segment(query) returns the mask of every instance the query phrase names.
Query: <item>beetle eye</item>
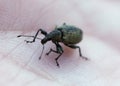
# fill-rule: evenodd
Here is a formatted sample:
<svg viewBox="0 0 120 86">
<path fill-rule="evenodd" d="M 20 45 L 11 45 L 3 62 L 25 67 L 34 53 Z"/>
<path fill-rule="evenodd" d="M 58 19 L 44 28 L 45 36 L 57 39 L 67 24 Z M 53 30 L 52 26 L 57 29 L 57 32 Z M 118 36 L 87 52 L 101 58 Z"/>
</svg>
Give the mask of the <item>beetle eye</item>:
<svg viewBox="0 0 120 86">
<path fill-rule="evenodd" d="M 43 38 L 41 41 L 42 44 L 45 44 L 46 42 Z"/>
</svg>

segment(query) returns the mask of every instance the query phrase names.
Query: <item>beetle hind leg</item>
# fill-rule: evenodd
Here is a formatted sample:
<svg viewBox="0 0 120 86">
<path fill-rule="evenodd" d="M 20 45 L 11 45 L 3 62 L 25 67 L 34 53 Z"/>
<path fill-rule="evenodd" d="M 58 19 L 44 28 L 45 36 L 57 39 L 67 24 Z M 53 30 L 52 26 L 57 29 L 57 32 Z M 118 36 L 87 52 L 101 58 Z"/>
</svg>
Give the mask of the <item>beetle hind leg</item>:
<svg viewBox="0 0 120 86">
<path fill-rule="evenodd" d="M 81 48 L 79 46 L 73 45 L 65 45 L 67 46 L 74 49 L 79 49 L 79 53 L 80 57 L 86 60 L 88 60 L 88 58 L 83 56 L 81 52 Z"/>
</svg>

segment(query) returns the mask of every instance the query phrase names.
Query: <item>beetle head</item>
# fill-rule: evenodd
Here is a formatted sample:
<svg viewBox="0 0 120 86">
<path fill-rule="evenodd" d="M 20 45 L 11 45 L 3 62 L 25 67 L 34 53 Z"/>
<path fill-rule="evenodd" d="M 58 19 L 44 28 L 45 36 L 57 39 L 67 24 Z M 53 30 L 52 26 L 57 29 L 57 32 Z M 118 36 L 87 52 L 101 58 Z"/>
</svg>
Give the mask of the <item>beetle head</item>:
<svg viewBox="0 0 120 86">
<path fill-rule="evenodd" d="M 41 42 L 41 44 L 45 44 L 47 41 L 44 39 L 42 39 Z"/>
</svg>

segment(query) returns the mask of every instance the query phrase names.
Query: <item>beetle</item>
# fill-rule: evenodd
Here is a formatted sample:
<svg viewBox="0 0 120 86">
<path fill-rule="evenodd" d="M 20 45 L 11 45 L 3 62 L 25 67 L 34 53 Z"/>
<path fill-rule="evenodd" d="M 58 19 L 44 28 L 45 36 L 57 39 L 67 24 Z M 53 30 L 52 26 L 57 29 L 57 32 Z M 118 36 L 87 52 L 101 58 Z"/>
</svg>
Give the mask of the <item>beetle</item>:
<svg viewBox="0 0 120 86">
<path fill-rule="evenodd" d="M 56 50 L 55 50 L 51 48 L 48 53 L 45 54 L 48 55 L 52 52 L 59 54 L 55 60 L 58 67 L 59 67 L 59 65 L 58 60 L 63 53 L 64 51 L 60 44 L 59 44 L 60 42 L 69 47 L 75 49 L 79 49 L 79 53 L 80 57 L 81 57 L 86 60 L 88 60 L 88 58 L 83 56 L 82 57 L 81 48 L 75 44 L 80 43 L 83 37 L 83 31 L 79 28 L 72 25 L 67 25 L 66 23 L 62 23 L 64 24 L 58 27 L 56 26 L 54 30 L 49 33 L 48 33 L 44 30 L 43 29 L 39 29 L 35 35 L 35 36 L 19 35 L 16 37 L 33 37 L 33 40 L 31 41 L 26 41 L 26 43 L 31 43 L 35 42 L 36 39 L 40 39 L 37 37 L 39 32 L 45 36 L 42 40 L 41 38 L 41 44 L 44 46 L 44 43 L 45 45 L 48 41 L 52 41 L 56 46 Z M 43 51 L 42 49 L 41 57 L 40 55 L 39 59 L 41 59 L 41 58 Z M 43 50 L 44 48 L 43 46 Z"/>
</svg>

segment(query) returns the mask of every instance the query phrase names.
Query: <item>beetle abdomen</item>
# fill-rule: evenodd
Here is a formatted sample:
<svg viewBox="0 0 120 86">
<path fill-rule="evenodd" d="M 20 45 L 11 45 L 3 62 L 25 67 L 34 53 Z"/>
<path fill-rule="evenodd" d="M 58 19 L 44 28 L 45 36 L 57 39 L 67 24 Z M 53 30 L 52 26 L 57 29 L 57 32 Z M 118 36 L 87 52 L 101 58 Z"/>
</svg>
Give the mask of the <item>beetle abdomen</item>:
<svg viewBox="0 0 120 86">
<path fill-rule="evenodd" d="M 62 32 L 62 36 L 63 34 L 62 38 L 62 42 L 65 44 L 74 44 L 79 43 L 82 39 L 82 34 L 83 34 L 81 29 L 78 28 L 73 26 L 68 26 L 66 25 L 60 29 Z M 69 27 L 69 28 L 68 29 L 68 27 Z"/>
</svg>

